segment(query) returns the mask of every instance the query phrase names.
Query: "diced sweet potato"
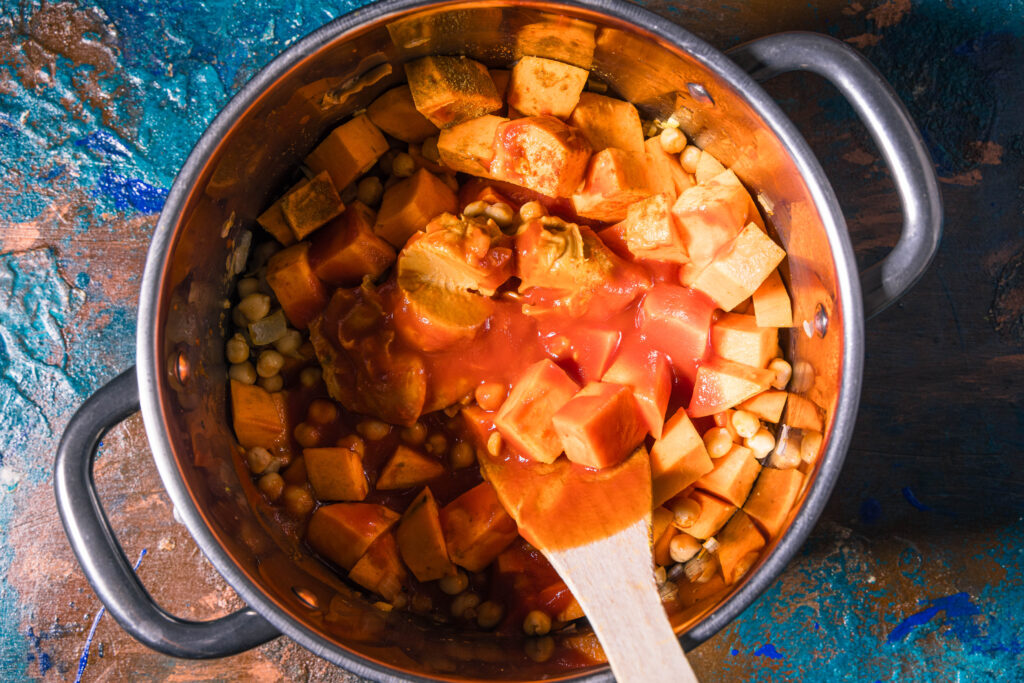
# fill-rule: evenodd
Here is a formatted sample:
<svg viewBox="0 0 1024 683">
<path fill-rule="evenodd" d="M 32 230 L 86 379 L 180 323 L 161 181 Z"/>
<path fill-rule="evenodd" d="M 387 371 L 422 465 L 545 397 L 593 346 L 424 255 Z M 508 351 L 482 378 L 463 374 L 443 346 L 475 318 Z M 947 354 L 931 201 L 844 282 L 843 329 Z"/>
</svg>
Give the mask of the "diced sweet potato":
<svg viewBox="0 0 1024 683">
<path fill-rule="evenodd" d="M 313 238 L 309 251 L 309 260 L 315 274 L 324 282 L 331 285 L 350 287 L 358 285 L 365 276 L 376 278 L 394 263 L 396 256 L 394 247 L 373 233 L 372 227 L 375 221 L 375 211 L 357 201 L 349 205 L 341 216 L 328 224 Z"/>
<path fill-rule="evenodd" d="M 483 570 L 518 537 L 516 524 L 503 508 L 493 487 L 486 481 L 457 497 L 440 511 L 440 520 L 451 561 L 469 571 L 475 572 Z"/>
<path fill-rule="evenodd" d="M 576 394 L 579 388 L 567 374 L 550 360 L 544 359 L 530 366 L 514 385 L 508 397 L 495 416 L 494 423 L 501 434 L 520 455 L 540 462 L 551 463 L 563 452 L 562 443 L 552 424 L 552 416 Z"/>
<path fill-rule="evenodd" d="M 396 532 L 396 537 L 400 555 L 418 581 L 424 582 L 436 580 L 455 573 L 456 569 L 450 560 L 440 520 L 438 506 L 429 488 L 424 488 L 422 492 L 412 501 L 403 515 Z"/>
<path fill-rule="evenodd" d="M 670 552 L 671 539 L 680 532 L 672 525 L 673 513 L 664 507 L 659 506 L 652 509 L 652 536 L 653 544 L 652 548 L 655 564 L 661 566 L 666 566 L 672 564 Z"/>
<path fill-rule="evenodd" d="M 696 482 L 695 487 L 713 494 L 737 506 L 741 506 L 746 499 L 762 467 L 750 449 L 740 445 L 733 445 L 732 449 L 723 457 L 713 460 L 714 469 Z"/>
<path fill-rule="evenodd" d="M 725 247 L 718 253 L 712 263 L 706 267 L 694 281 L 693 287 L 708 294 L 721 308 L 728 311 L 752 295 L 767 277 L 786 256 L 786 252 L 754 224 L 750 223 Z"/>
<path fill-rule="evenodd" d="M 278 252 L 268 261 L 266 279 L 278 300 L 289 322 L 300 330 L 305 330 L 311 320 L 323 310 L 328 301 L 328 294 L 323 284 L 313 271 L 309 261 L 309 242 L 301 242 Z"/>
<path fill-rule="evenodd" d="M 489 168 L 494 155 L 494 140 L 498 125 L 509 120 L 503 116 L 485 115 L 453 126 L 441 132 L 438 141 L 438 151 L 443 164 L 453 170 L 487 178 L 490 174 Z"/>
<path fill-rule="evenodd" d="M 507 90 L 511 75 L 511 72 L 507 69 L 489 69 L 488 72 L 494 84 L 499 97 L 504 101 L 506 97 Z"/>
<path fill-rule="evenodd" d="M 804 484 L 804 475 L 797 469 L 775 469 L 766 467 L 762 469 L 751 493 L 744 505 L 743 509 L 760 528 L 768 539 L 774 538 L 782 529 Z"/>
<path fill-rule="evenodd" d="M 606 222 L 616 222 L 626 218 L 628 206 L 652 194 L 648 176 L 645 154 L 610 148 L 606 148 L 592 156 L 581 189 L 572 195 L 573 206 L 578 215 Z"/>
<path fill-rule="evenodd" d="M 591 148 L 597 151 L 612 147 L 632 152 L 641 153 L 645 152 L 643 132 L 638 112 L 632 104 L 623 100 L 589 92 L 583 92 L 569 119 L 569 124 L 578 128 L 590 144 Z"/>
<path fill-rule="evenodd" d="M 652 477 L 653 503 L 659 506 L 688 487 L 713 469 L 713 464 L 701 438 L 684 410 L 680 409 L 665 423 L 662 435 L 655 442 L 650 453 Z"/>
<path fill-rule="evenodd" d="M 697 539 L 705 540 L 715 535 L 727 522 L 737 510 L 737 506 L 708 493 L 696 489 L 686 493 L 685 497 L 695 502 L 700 509 L 700 513 L 690 526 L 679 528 Z"/>
<path fill-rule="evenodd" d="M 306 165 L 316 173 L 328 171 L 336 189 L 342 190 L 371 168 L 380 156 L 389 149 L 389 145 L 381 132 L 366 115 L 359 115 L 336 128 L 305 158 Z"/>
<path fill-rule="evenodd" d="M 617 330 L 584 328 L 577 330 L 572 330 L 568 337 L 570 341 L 570 357 L 579 369 L 581 376 L 585 382 L 599 380 L 608 369 L 613 355 L 618 347 L 622 334 Z M 541 341 L 547 341 L 552 338 L 548 338 Z"/>
<path fill-rule="evenodd" d="M 671 367 L 664 353 L 635 345 L 629 345 L 622 349 L 614 362 L 602 378 L 603 382 L 626 386 L 632 391 L 647 431 L 657 439 L 661 437 L 665 418 L 665 413 L 672 390 L 673 380 Z"/>
<path fill-rule="evenodd" d="M 738 407 L 752 413 L 761 420 L 775 424 L 781 421 L 783 410 L 789 394 L 785 391 L 769 389 L 740 403 Z"/>
<path fill-rule="evenodd" d="M 283 201 L 288 195 L 307 184 L 309 180 L 303 179 L 287 191 L 284 195 L 279 198 L 257 218 L 257 222 L 280 243 L 286 247 L 296 242 L 295 236 L 282 211 Z"/>
<path fill-rule="evenodd" d="M 591 149 L 585 138 L 575 129 L 568 126 L 558 119 L 550 116 L 531 116 L 504 122 L 498 126 L 495 137 L 495 155 L 490 167 L 492 177 L 525 187 L 550 197 L 570 197 L 583 180 L 591 153 Z"/>
<path fill-rule="evenodd" d="M 692 382 L 697 374 L 697 364 L 704 356 L 707 351 L 711 319 L 715 306 L 707 297 L 690 289 L 659 282 L 647 292 L 641 305 L 641 332 L 654 348 L 667 354 L 676 373 Z"/>
<path fill-rule="evenodd" d="M 713 352 L 721 358 L 757 368 L 765 368 L 774 356 L 778 341 L 777 329 L 758 326 L 754 316 L 731 313 L 726 313 L 712 324 L 711 333 L 711 343 Z"/>
<path fill-rule="evenodd" d="M 773 270 L 752 295 L 754 314 L 758 325 L 764 327 L 793 327 L 791 300 L 778 270 Z"/>
<path fill-rule="evenodd" d="M 698 272 L 714 260 L 716 254 L 732 241 L 741 231 L 747 222 L 749 195 L 730 170 L 707 182 L 693 187 L 681 193 L 671 209 L 677 220 L 681 238 L 694 270 Z"/>
<path fill-rule="evenodd" d="M 232 421 L 236 437 L 244 448 L 259 447 L 269 448 L 281 442 L 287 438 L 289 431 L 287 416 L 286 394 L 282 392 L 268 392 L 260 386 L 244 384 L 235 380 L 230 380 L 232 412 Z"/>
<path fill-rule="evenodd" d="M 647 428 L 631 389 L 625 386 L 603 382 L 590 382 L 552 416 L 551 421 L 569 460 L 588 467 L 599 469 L 616 465 L 624 460 L 643 441 Z"/>
<path fill-rule="evenodd" d="M 626 248 L 636 258 L 682 263 L 690 262 L 685 246 L 674 216 L 671 210 L 673 202 L 669 194 L 659 193 L 633 203 L 628 208 L 625 220 L 620 223 Z"/>
<path fill-rule="evenodd" d="M 399 182 L 385 190 L 374 228 L 374 232 L 399 250 L 415 232 L 423 230 L 431 219 L 444 212 L 453 213 L 457 210 L 457 198 L 453 191 L 441 180 L 425 169 L 420 168 L 414 175 Z"/>
<path fill-rule="evenodd" d="M 282 214 L 297 239 L 301 240 L 341 213 L 345 208 L 327 171 L 322 171 L 303 185 L 290 192 L 282 198 L 281 205 Z"/>
<path fill-rule="evenodd" d="M 308 479 L 318 499 L 329 501 L 360 501 L 366 498 L 369 488 L 360 455 L 351 449 L 343 447 L 325 447 L 303 449 L 303 455 Z"/>
<path fill-rule="evenodd" d="M 702 184 L 714 178 L 726 170 L 725 166 L 715 157 L 710 153 L 703 149 L 695 170 L 696 182 Z"/>
<path fill-rule="evenodd" d="M 417 110 L 438 128 L 445 128 L 501 109 L 503 103 L 485 66 L 480 63 L 462 56 L 429 56 L 404 64 L 411 94 Z"/>
<path fill-rule="evenodd" d="M 824 428 L 824 421 L 822 411 L 818 405 L 811 400 L 795 393 L 791 393 L 788 398 L 783 422 L 791 428 L 822 432 Z"/>
<path fill-rule="evenodd" d="M 676 155 L 670 155 L 663 148 L 657 136 L 645 140 L 644 147 L 646 153 L 651 187 L 654 192 L 665 193 L 675 198 L 694 186 L 694 177 L 682 168 Z"/>
<path fill-rule="evenodd" d="M 400 85 L 385 92 L 372 102 L 367 109 L 368 118 L 381 130 L 391 136 L 408 143 L 418 143 L 438 133 L 438 128 L 419 112 L 416 108 L 408 85 Z"/>
<path fill-rule="evenodd" d="M 755 368 L 718 358 L 713 359 L 702 364 L 697 373 L 690 405 L 687 409 L 688 414 L 693 418 L 708 416 L 733 407 L 768 388 L 775 377 L 771 370 Z"/>
<path fill-rule="evenodd" d="M 512 67 L 507 96 L 508 104 L 527 116 L 550 115 L 563 119 L 568 118 L 579 102 L 581 93 L 589 75 L 588 71 L 572 65 L 540 57 L 524 56 Z"/>
<path fill-rule="evenodd" d="M 306 540 L 315 551 L 343 568 L 350 570 L 375 540 L 393 526 L 400 518 L 399 514 L 382 505 L 366 503 L 347 502 L 323 506 L 314 511 L 307 527 Z"/>
<path fill-rule="evenodd" d="M 476 447 L 481 449 L 485 448 L 490 435 L 496 428 L 493 421 L 494 413 L 484 410 L 476 405 L 464 406 L 460 411 L 462 418 L 464 431 L 468 438 Z"/>
<path fill-rule="evenodd" d="M 765 543 L 764 539 L 746 514 L 741 510 L 736 512 L 717 538 L 720 544 L 717 555 L 725 582 L 731 584 L 741 579 L 756 561 Z"/>
<path fill-rule="evenodd" d="M 392 490 L 408 488 L 424 484 L 444 474 L 444 467 L 442 463 L 400 443 L 383 468 L 375 484 L 376 490 Z"/>
<path fill-rule="evenodd" d="M 291 484 L 297 486 L 305 486 L 308 482 L 308 473 L 304 456 L 299 456 L 293 460 L 281 474 L 282 478 L 286 484 Z"/>
<path fill-rule="evenodd" d="M 349 572 L 348 578 L 364 588 L 380 595 L 389 601 L 393 601 L 401 594 L 403 585 L 409 575 L 399 557 L 397 542 L 393 533 L 389 532 L 379 536 L 371 545 Z"/>
</svg>

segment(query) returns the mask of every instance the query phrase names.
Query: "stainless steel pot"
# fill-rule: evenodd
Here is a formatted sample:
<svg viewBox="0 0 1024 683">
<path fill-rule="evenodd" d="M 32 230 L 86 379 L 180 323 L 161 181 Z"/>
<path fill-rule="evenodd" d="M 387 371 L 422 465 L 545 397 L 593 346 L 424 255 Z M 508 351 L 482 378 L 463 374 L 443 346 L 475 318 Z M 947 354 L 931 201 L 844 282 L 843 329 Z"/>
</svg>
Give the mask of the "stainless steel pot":
<svg viewBox="0 0 1024 683">
<path fill-rule="evenodd" d="M 674 116 L 689 135 L 731 167 L 752 191 L 788 254 L 786 274 L 797 324 L 786 343 L 804 393 L 827 412 L 826 448 L 787 528 L 742 582 L 704 600 L 675 623 L 684 647 L 691 648 L 726 625 L 775 579 L 805 539 L 828 498 L 849 445 L 861 387 L 864 320 L 896 300 L 920 277 L 938 248 L 942 211 L 931 161 L 909 116 L 883 79 L 856 52 L 829 37 L 803 33 L 780 34 L 739 46 L 726 56 L 674 24 L 620 0 L 422 3 L 416 0 L 386 0 L 340 18 L 293 45 L 242 88 L 206 131 L 177 177 L 155 231 L 144 274 L 139 311 L 137 365 L 89 398 L 68 425 L 57 456 L 55 480 L 59 509 L 71 544 L 92 586 L 121 627 L 152 648 L 178 657 L 203 658 L 230 655 L 284 634 L 340 666 L 376 680 L 535 679 L 543 676 L 611 679 L 606 666 L 565 673 L 515 657 L 506 643 L 449 628 L 427 627 L 397 613 L 386 619 L 349 587 L 260 518 L 248 504 L 231 455 L 234 442 L 226 411 L 223 303 L 243 257 L 253 219 L 281 189 L 284 176 L 330 127 L 402 78 L 402 62 L 427 54 L 465 54 L 490 64 L 508 64 L 523 54 L 547 56 L 590 68 L 650 117 Z M 140 408 L 159 472 L 178 513 L 208 558 L 250 607 L 204 624 L 178 620 L 153 602 L 129 566 L 99 503 L 91 477 L 96 444 L 107 429 Z M 847 97 L 868 128 L 891 169 L 903 207 L 905 226 L 896 248 L 880 263 L 858 276 L 844 220 L 826 176 L 801 136 L 756 81 L 789 70 L 810 70 L 830 80 Z"/>
</svg>

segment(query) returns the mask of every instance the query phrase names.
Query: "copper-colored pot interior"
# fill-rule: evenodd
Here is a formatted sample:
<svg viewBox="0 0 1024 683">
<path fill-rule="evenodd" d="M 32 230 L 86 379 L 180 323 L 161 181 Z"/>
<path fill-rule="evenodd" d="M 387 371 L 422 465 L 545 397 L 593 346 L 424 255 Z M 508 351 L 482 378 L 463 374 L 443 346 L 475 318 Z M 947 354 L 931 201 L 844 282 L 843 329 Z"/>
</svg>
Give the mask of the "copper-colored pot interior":
<svg viewBox="0 0 1024 683">
<path fill-rule="evenodd" d="M 161 293 L 157 342 L 169 364 L 160 397 L 178 467 L 209 528 L 242 571 L 292 619 L 341 647 L 394 668 L 397 676 L 407 672 L 440 679 L 533 680 L 596 670 L 568 671 L 562 657 L 538 665 L 523 655 L 523 643 L 440 625 L 398 611 L 386 615 L 370 605 L 374 601 L 307 554 L 263 512 L 250 506 L 251 481 L 240 473 L 226 400 L 226 371 L 223 339 L 230 322 L 224 307 L 236 268 L 234 255 L 259 229 L 253 219 L 279 194 L 300 160 L 329 129 L 403 79 L 402 63 L 426 54 L 465 54 L 493 66 L 506 66 L 525 54 L 549 57 L 589 68 L 609 84 L 613 92 L 635 103 L 646 118 L 675 116 L 684 131 L 735 171 L 748 187 L 789 255 L 783 270 L 793 296 L 795 328 L 782 339 L 788 358 L 801 365 L 805 394 L 825 409 L 830 424 L 838 392 L 843 321 L 838 311 L 835 270 L 820 216 L 797 169 L 774 133 L 735 90 L 694 58 L 646 31 L 591 12 L 536 3 L 515 4 L 477 2 L 446 5 L 385 18 L 337 36 L 269 86 L 235 123 L 211 156 L 182 210 Z M 677 632 L 684 633 L 722 603 L 738 586 L 709 585 L 702 599 L 673 617 Z M 801 326 L 817 314 L 829 317 L 829 333 L 824 338 Z"/>
</svg>

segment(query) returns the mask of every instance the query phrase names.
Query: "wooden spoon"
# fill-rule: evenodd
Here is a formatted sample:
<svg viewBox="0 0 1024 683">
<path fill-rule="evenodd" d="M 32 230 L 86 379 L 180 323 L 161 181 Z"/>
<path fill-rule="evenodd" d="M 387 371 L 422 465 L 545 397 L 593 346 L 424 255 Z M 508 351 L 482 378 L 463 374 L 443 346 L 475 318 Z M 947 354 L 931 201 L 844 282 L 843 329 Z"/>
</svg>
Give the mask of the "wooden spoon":
<svg viewBox="0 0 1024 683">
<path fill-rule="evenodd" d="M 593 471 L 560 458 L 551 464 L 528 462 L 515 457 L 482 455 L 480 459 L 484 476 L 494 487 L 501 502 L 518 524 L 520 534 L 546 556 L 578 601 L 602 645 L 618 683 L 649 683 L 653 681 L 693 682 L 697 681 L 663 609 L 654 578 L 651 550 L 651 476 L 648 452 L 642 446 L 618 466 Z"/>
</svg>

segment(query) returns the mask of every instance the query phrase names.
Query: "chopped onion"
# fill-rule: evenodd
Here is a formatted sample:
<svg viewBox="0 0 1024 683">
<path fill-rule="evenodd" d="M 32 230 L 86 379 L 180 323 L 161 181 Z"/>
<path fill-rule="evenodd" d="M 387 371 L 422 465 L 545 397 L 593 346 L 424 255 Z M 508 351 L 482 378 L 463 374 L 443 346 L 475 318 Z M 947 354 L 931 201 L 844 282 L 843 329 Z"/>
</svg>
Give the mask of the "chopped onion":
<svg viewBox="0 0 1024 683">
<path fill-rule="evenodd" d="M 260 346 L 271 344 L 283 337 L 287 331 L 287 322 L 282 311 L 278 310 L 255 322 L 249 324 L 249 331 L 251 339 L 255 345 Z"/>
</svg>

